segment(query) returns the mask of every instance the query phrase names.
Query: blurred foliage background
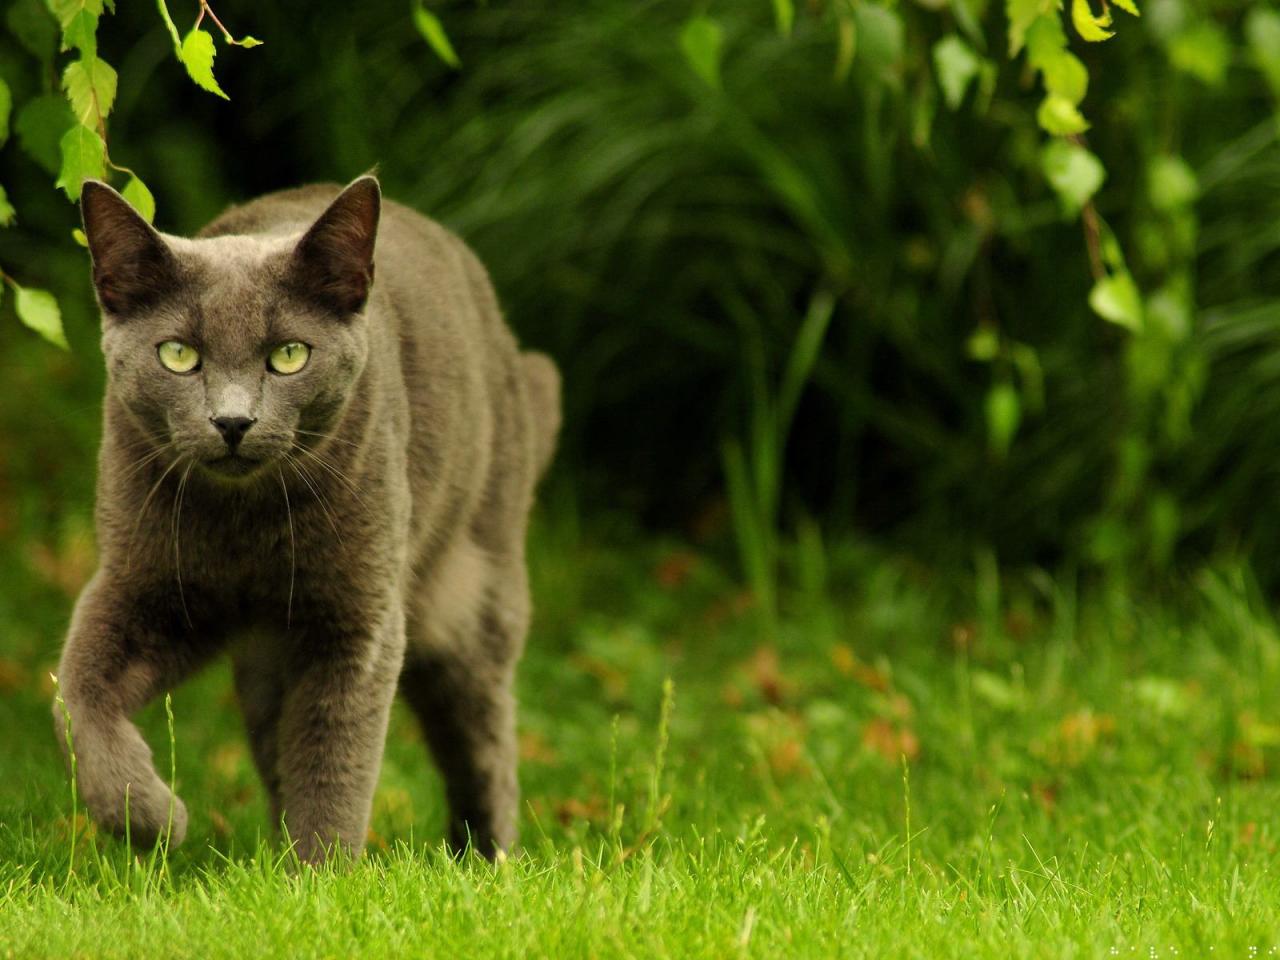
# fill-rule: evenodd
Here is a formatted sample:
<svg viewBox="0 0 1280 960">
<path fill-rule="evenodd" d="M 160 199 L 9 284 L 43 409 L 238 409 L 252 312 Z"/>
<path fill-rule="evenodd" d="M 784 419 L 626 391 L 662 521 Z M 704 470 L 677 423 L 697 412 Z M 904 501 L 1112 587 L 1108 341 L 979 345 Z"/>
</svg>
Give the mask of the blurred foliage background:
<svg viewBox="0 0 1280 960">
<path fill-rule="evenodd" d="M 220 20 L 265 42 L 251 51 L 218 44 L 217 97 L 191 83 L 155 5 L 123 0 L 101 19 L 94 51 L 119 73 L 108 125 L 112 161 L 139 173 L 154 195 L 160 229 L 190 233 L 229 203 L 306 181 L 347 179 L 377 165 L 386 192 L 453 227 L 479 252 L 522 339 L 555 355 L 566 379 L 566 434 L 547 498 L 557 523 L 617 523 L 693 541 L 735 559 L 768 611 L 779 578 L 813 579 L 826 543 L 871 537 L 930 562 L 971 562 L 976 547 L 1000 563 L 1091 568 L 1124 578 L 1162 573 L 1184 561 L 1251 550 L 1263 585 L 1280 584 L 1280 513 L 1272 499 L 1280 439 L 1280 12 L 1261 0 L 1154 0 L 1109 26 L 1106 8 L 979 0 L 733 0 L 451 0 L 422 8 L 403 3 L 213 4 Z M 59 30 L 92 2 L 11 0 L 0 29 L 0 74 L 13 100 L 0 177 L 17 217 L 0 234 L 0 267 L 12 281 L 56 295 L 71 350 L 59 351 L 17 321 L 13 294 L 0 307 L 0 573 L 46 589 L 75 588 L 92 564 L 90 511 L 102 375 L 86 254 L 72 239 L 78 212 L 53 182 L 62 164 L 49 122 L 23 113 L 41 97 L 52 114 L 71 54 L 56 54 Z M 200 4 L 171 0 L 171 14 L 185 32 Z"/>
</svg>

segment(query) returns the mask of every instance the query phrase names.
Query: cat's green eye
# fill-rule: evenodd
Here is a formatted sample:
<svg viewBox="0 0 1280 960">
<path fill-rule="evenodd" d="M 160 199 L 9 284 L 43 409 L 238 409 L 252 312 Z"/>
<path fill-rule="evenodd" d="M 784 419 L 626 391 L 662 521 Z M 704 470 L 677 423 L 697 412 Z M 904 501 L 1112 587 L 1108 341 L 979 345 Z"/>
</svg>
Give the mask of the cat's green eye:
<svg viewBox="0 0 1280 960">
<path fill-rule="evenodd" d="M 175 373 L 184 374 L 192 372 L 199 366 L 200 359 L 199 353 L 191 346 L 178 341 L 167 341 L 160 344 L 157 349 L 159 359 L 165 368 Z"/>
<path fill-rule="evenodd" d="M 273 350 L 268 359 L 269 368 L 279 374 L 294 374 L 302 370 L 308 362 L 311 350 L 309 346 L 300 342 L 290 342 L 281 345 Z"/>
</svg>

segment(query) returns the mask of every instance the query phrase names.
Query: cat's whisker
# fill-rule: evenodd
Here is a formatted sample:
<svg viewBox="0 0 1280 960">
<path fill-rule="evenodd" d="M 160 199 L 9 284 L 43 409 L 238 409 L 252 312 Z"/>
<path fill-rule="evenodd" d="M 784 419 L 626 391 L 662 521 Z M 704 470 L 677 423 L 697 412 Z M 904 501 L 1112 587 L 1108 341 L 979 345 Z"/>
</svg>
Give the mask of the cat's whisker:
<svg viewBox="0 0 1280 960">
<path fill-rule="evenodd" d="M 182 462 L 182 458 L 177 458 L 166 468 L 150 489 L 139 511 L 130 535 L 128 551 L 126 561 L 126 569 L 131 569 L 132 565 L 133 550 L 139 528 L 149 506 L 157 491 L 171 472 Z"/>
<path fill-rule="evenodd" d="M 299 461 L 294 457 L 287 453 L 284 456 L 285 461 L 299 478 L 309 489 L 327 518 L 330 525 L 340 542 L 344 541 L 335 518 L 326 501 L 308 473 Z"/>
<path fill-rule="evenodd" d="M 174 543 L 175 559 L 175 571 L 179 597 L 183 612 L 189 628 L 194 628 L 186 602 L 182 578 L 180 543 L 181 521 L 181 513 L 187 482 L 196 460 L 191 457 L 179 482 L 175 498 L 174 518 L 172 526 Z"/>
<path fill-rule="evenodd" d="M 346 486 L 351 493 L 367 512 L 368 508 L 353 481 L 340 470 L 330 462 L 310 449 L 295 444 L 295 448 L 301 451 L 315 460 L 317 464 Z"/>
<path fill-rule="evenodd" d="M 286 514 L 290 539 L 291 555 L 291 565 L 290 582 L 287 606 L 286 627 L 291 626 L 291 620 L 292 606 L 296 576 L 296 545 L 294 528 L 288 494 L 282 471 L 277 466 L 277 472 L 286 508 Z"/>
<path fill-rule="evenodd" d="M 300 428 L 295 428 L 295 433 L 343 444 L 358 449 L 360 445 L 351 441 L 337 436 L 333 434 L 328 434 L 312 431 L 305 430 Z"/>
<path fill-rule="evenodd" d="M 295 443 L 292 448 L 305 454 L 315 461 L 316 465 L 325 471 L 328 475 L 336 480 L 348 490 L 363 509 L 367 512 L 369 511 L 368 505 L 361 496 L 359 490 L 346 474 L 337 468 L 332 462 L 308 448 Z M 302 461 L 298 461 L 301 466 Z"/>
<path fill-rule="evenodd" d="M 133 477 L 145 467 L 157 459 L 173 447 L 173 442 L 170 441 L 157 448 L 150 451 L 129 467 L 124 475 L 120 478 L 119 482 L 123 482 Z"/>
</svg>

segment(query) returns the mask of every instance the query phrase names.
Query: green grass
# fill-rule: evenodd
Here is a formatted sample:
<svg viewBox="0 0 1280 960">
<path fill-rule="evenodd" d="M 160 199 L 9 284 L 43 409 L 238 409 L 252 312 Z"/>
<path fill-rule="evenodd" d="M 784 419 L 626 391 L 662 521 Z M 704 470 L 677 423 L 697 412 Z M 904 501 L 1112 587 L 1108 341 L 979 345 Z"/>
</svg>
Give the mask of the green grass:
<svg viewBox="0 0 1280 960">
<path fill-rule="evenodd" d="M 824 574 L 783 591 L 778 632 L 767 637 L 732 579 L 708 557 L 667 545 L 605 547 L 593 540 L 543 531 L 533 549 L 538 612 L 521 678 L 524 805 L 522 852 L 505 863 L 453 862 L 439 849 L 444 805 L 417 734 L 403 711 L 394 716 L 367 857 L 350 869 L 296 872 L 273 840 L 222 668 L 174 692 L 177 783 L 193 815 L 187 843 L 166 858 L 136 854 L 72 817 L 71 796 L 50 728 L 48 679 L 67 598 L 33 573 L 30 556 L 0 553 L 3 658 L 0 662 L 0 957 L 573 956 L 1128 956 L 1266 956 L 1280 941 L 1280 854 L 1276 818 L 1280 728 L 1272 694 L 1280 677 L 1280 632 L 1242 569 L 1223 564 L 1144 600 L 1032 571 L 1000 579 L 984 557 L 971 570 L 947 577 L 850 546 L 829 551 Z M 164 771 L 170 754 L 163 703 L 142 718 Z"/>
</svg>

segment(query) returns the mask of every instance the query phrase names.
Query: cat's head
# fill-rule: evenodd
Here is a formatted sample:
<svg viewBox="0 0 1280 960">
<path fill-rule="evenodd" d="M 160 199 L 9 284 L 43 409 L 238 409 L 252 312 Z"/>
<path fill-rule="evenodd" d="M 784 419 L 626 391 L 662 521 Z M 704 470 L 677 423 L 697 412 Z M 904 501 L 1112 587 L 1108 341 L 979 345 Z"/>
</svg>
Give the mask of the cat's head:
<svg viewBox="0 0 1280 960">
<path fill-rule="evenodd" d="M 113 189 L 94 180 L 84 184 L 81 205 L 103 324 L 103 347 L 111 390 L 157 445 L 167 444 L 170 456 L 225 478 L 257 476 L 296 453 L 295 445 L 310 447 L 333 430 L 364 368 L 368 350 L 368 333 L 363 312 L 373 279 L 373 256 L 380 209 L 380 190 L 374 177 L 362 177 L 346 188 L 309 228 L 296 232 L 186 239 L 159 234 Z"/>
</svg>

